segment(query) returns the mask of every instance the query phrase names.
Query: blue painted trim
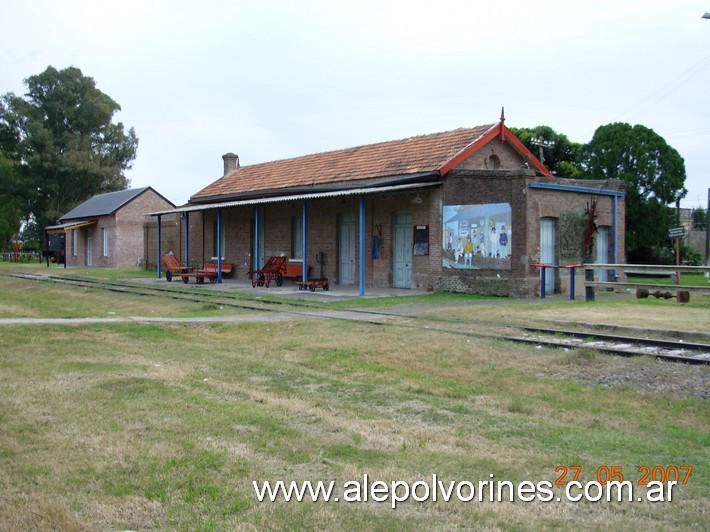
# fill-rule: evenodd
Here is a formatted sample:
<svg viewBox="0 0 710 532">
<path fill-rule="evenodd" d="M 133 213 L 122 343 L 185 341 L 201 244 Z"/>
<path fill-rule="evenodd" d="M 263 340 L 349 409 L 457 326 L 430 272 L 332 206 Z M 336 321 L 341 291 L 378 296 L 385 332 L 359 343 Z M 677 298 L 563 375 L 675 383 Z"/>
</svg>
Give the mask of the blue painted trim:
<svg viewBox="0 0 710 532">
<path fill-rule="evenodd" d="M 618 197 L 624 197 L 626 193 L 618 191 L 603 190 L 580 186 L 533 182 L 529 184 L 530 188 L 572 192 L 584 193 Z"/>
<path fill-rule="evenodd" d="M 162 232 L 161 223 L 161 217 L 159 214 L 157 217 L 157 253 L 158 257 L 157 258 L 157 278 L 160 279 L 161 277 L 161 258 L 162 254 L 161 241 Z"/>
<path fill-rule="evenodd" d="M 308 280 L 307 251 L 308 250 L 307 241 L 307 200 L 304 199 L 302 203 L 302 281 L 305 282 Z"/>
<path fill-rule="evenodd" d="M 359 296 L 365 296 L 365 200 L 364 195 L 360 195 L 359 216 Z"/>
</svg>

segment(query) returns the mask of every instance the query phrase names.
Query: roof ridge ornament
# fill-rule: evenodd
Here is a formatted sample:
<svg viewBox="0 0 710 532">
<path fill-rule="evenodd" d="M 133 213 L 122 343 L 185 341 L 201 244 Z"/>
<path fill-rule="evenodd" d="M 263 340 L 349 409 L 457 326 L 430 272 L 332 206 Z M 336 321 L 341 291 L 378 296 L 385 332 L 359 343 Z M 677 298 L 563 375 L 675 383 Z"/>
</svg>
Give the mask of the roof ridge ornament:
<svg viewBox="0 0 710 532">
<path fill-rule="evenodd" d="M 499 138 L 501 142 L 504 142 L 504 124 L 505 120 L 504 107 L 503 105 L 501 109 L 500 123 L 499 127 L 500 129 Z"/>
</svg>

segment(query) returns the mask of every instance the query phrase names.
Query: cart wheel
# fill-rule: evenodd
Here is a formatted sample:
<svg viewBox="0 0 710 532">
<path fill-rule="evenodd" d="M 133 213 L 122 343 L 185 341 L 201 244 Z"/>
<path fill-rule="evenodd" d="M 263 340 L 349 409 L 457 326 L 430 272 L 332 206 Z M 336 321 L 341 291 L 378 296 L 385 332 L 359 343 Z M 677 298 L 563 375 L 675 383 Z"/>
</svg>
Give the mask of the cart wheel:
<svg viewBox="0 0 710 532">
<path fill-rule="evenodd" d="M 329 285 L 327 283 L 323 286 L 323 290 L 325 291 L 328 291 L 329 289 Z"/>
<path fill-rule="evenodd" d="M 188 284 L 189 282 L 189 277 L 183 277 L 183 280 L 184 284 Z"/>
<path fill-rule="evenodd" d="M 276 283 L 278 287 L 282 286 L 283 282 L 284 279 L 282 274 L 281 273 L 277 273 L 276 278 Z"/>
<path fill-rule="evenodd" d="M 315 284 L 311 284 L 310 286 L 309 284 L 309 289 L 311 292 L 315 292 L 316 288 Z"/>
<path fill-rule="evenodd" d="M 171 282 L 173 277 L 172 274 L 173 273 L 169 270 L 167 271 L 166 272 L 166 280 L 169 282 Z"/>
<path fill-rule="evenodd" d="M 210 284 L 214 284 L 217 283 L 217 278 L 215 277 L 210 277 Z"/>
</svg>

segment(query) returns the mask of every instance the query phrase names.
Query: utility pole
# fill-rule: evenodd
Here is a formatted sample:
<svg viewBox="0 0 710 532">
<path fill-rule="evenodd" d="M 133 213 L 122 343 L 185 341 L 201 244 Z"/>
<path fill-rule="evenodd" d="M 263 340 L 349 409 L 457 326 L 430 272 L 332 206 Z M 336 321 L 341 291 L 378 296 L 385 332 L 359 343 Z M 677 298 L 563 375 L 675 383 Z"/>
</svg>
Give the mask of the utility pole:
<svg viewBox="0 0 710 532">
<path fill-rule="evenodd" d="M 539 147 L 539 158 L 540 162 L 544 164 L 545 161 L 543 149 L 552 147 L 555 145 L 555 141 L 548 141 L 541 137 L 534 137 L 530 142 L 534 145 Z"/>
</svg>

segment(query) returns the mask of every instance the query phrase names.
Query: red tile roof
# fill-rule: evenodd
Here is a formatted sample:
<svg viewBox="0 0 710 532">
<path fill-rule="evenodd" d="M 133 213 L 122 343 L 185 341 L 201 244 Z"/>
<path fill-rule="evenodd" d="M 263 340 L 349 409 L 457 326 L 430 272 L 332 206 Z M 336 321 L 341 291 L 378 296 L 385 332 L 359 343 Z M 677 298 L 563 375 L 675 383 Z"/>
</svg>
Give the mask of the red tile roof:
<svg viewBox="0 0 710 532">
<path fill-rule="evenodd" d="M 293 158 L 240 167 L 235 171 L 209 185 L 192 196 L 191 200 L 200 200 L 296 187 L 339 183 L 376 178 L 414 175 L 438 170 L 462 151 L 490 131 L 495 125 L 486 125 L 478 127 L 420 136 Z"/>
</svg>

